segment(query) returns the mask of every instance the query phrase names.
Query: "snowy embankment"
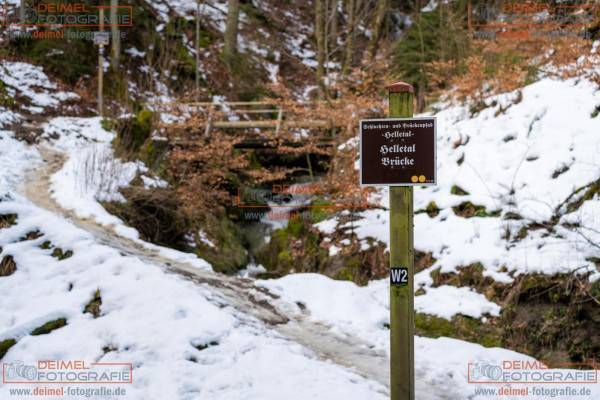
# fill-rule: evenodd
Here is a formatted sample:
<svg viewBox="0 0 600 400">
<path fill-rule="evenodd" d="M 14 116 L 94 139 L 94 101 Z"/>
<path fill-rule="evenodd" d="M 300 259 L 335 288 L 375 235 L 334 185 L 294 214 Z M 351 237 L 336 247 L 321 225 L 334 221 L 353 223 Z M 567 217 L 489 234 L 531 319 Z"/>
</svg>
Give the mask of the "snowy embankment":
<svg viewBox="0 0 600 400">
<path fill-rule="evenodd" d="M 450 286 L 432 287 L 431 271 L 456 272 L 458 267 L 479 263 L 483 266 L 483 275 L 503 283 L 511 283 L 516 275 L 532 273 L 554 274 L 571 272 L 590 273 L 590 280 L 594 281 L 600 278 L 593 261 L 598 255 L 598 248 L 591 243 L 600 243 L 600 195 L 586 195 L 586 191 L 600 180 L 600 117 L 592 113 L 600 103 L 600 93 L 593 82 L 583 79 L 560 80 L 545 78 L 518 91 L 489 98 L 485 102 L 490 106 L 472 117 L 467 106 L 449 107 L 437 113 L 438 121 L 437 156 L 439 185 L 435 187 L 415 188 L 415 249 L 424 252 L 430 252 L 435 260 L 433 265 L 415 276 L 415 290 L 422 288 L 426 294 L 416 297 L 415 304 L 419 311 L 447 318 L 457 314 L 479 317 L 484 314 L 497 315 L 500 307 L 466 288 Z M 382 188 L 373 197 L 373 201 L 383 208 L 361 212 L 362 219 L 353 223 L 353 229 L 366 249 L 370 237 L 389 245 L 388 204 L 388 190 Z M 334 218 L 315 225 L 326 235 L 344 227 Z M 357 145 L 355 140 L 348 147 Z"/>
<path fill-rule="evenodd" d="M 2 298 L 0 318 L 0 342 L 13 338 L 16 342 L 5 355 L 2 362 L 52 359 L 134 363 L 133 384 L 127 387 L 127 399 L 171 399 L 384 399 L 387 389 L 333 363 L 319 360 L 318 356 L 223 302 L 215 290 L 164 272 L 163 268 L 100 243 L 94 236 L 57 215 L 37 207 L 14 191 L 25 178 L 25 168 L 40 168 L 43 159 L 36 149 L 16 140 L 12 132 L 0 131 L 0 215 L 16 214 L 15 223 L 0 230 L 0 259 L 11 256 L 16 269 L 0 279 Z M 46 123 L 43 144 L 66 154 L 67 162 L 53 178 L 54 199 L 80 218 L 89 218 L 112 227 L 136 241 L 137 235 L 104 211 L 98 201 L 107 198 L 118 199 L 118 187 L 127 184 L 135 173 L 145 173 L 137 164 L 115 161 L 109 144 L 114 136 L 101 128 L 99 119 L 57 118 Z M 292 313 L 308 313 L 309 319 L 325 323 L 341 335 L 355 335 L 385 352 L 389 341 L 387 293 L 387 282 L 379 280 L 362 289 L 351 283 L 334 281 L 319 275 L 299 274 L 257 283 L 280 295 Z M 434 252 L 437 266 L 451 269 L 466 261 L 459 256 L 464 242 L 448 250 L 424 239 L 423 218 L 429 218 L 442 229 L 453 229 L 443 239 L 448 246 L 452 240 L 473 241 L 484 249 L 495 244 L 490 235 L 473 234 L 474 226 L 489 221 L 502 225 L 501 217 L 467 218 L 452 216 L 451 206 L 463 199 L 489 206 L 475 183 L 458 181 L 472 155 L 473 163 L 481 151 L 494 151 L 472 146 L 480 140 L 477 135 L 456 149 L 465 151 L 465 159 L 456 171 L 449 166 L 455 161 L 449 147 L 453 136 L 441 136 L 438 161 L 446 166 L 439 178 L 444 181 L 437 190 L 417 190 L 417 209 L 434 200 L 442 210 L 436 218 L 419 213 L 416 220 L 416 247 Z M 417 397 L 424 400 L 475 398 L 473 386 L 467 383 L 468 362 L 500 363 L 505 360 L 533 360 L 526 356 L 500 348 L 489 349 L 459 340 L 415 338 Z M 416 277 L 426 285 L 426 294 L 415 299 L 418 310 L 448 318 L 457 313 L 478 317 L 499 312 L 498 306 L 466 288 L 428 287 L 428 269 Z M 369 210 L 363 216 L 374 216 L 358 229 L 386 242 L 387 226 L 385 211 Z M 35 328 L 64 317 L 67 325 L 44 335 L 30 335 Z M 576 171 L 567 183 L 594 176 L 578 174 L 578 163 L 598 162 L 580 157 L 561 176 Z M 92 162 L 108 165 L 109 184 L 94 168 L 89 175 L 81 169 Z M 512 279 L 484 258 L 485 271 L 498 279 Z M 101 298 L 97 318 L 83 310 L 98 294 Z M 445 192 L 455 182 L 470 195 L 456 197 Z M 588 200 L 576 211 L 595 214 L 597 200 Z M 545 156 L 539 153 L 537 159 L 523 162 L 520 171 Z M 0 397 L 7 397 L 10 384 L 0 387 Z M 522 265 L 506 265 L 511 272 Z M 515 124 L 514 116 L 505 122 Z M 488 187 L 499 181 L 488 180 Z M 573 147 L 580 149 L 590 141 Z M 593 397 L 600 396 L 596 386 Z M 526 196 L 518 201 L 528 203 Z"/>
<path fill-rule="evenodd" d="M 0 62 L 0 82 L 2 82 L 2 86 L 0 86 L 0 100 L 5 97 L 4 103 L 7 104 L 9 99 L 13 101 L 18 98 L 21 105 L 19 113 L 11 110 L 5 106 L 0 106 L 0 129 L 14 123 L 21 122 L 25 118 L 23 114 L 36 114 L 40 115 L 46 111 L 58 108 L 63 102 L 79 99 L 79 96 L 74 93 L 59 90 L 58 85 L 50 81 L 41 67 L 22 62 L 17 62 L 2 60 Z"/>
<path fill-rule="evenodd" d="M 276 280 L 258 281 L 258 285 L 262 286 L 280 296 L 282 300 L 291 305 L 290 313 L 306 314 L 312 320 L 330 325 L 332 330 L 341 335 L 348 335 L 361 338 L 378 350 L 389 353 L 389 287 L 386 281 L 375 281 L 364 287 L 358 287 L 354 283 L 334 280 L 319 274 L 293 274 Z M 502 348 L 488 348 L 470 342 L 443 337 L 435 339 L 415 336 L 415 369 L 417 398 L 426 400 L 433 399 L 480 399 L 489 398 L 518 399 L 522 397 L 502 396 L 475 396 L 475 390 L 482 385 L 468 383 L 473 377 L 469 371 L 469 365 L 500 365 L 504 362 L 515 361 L 534 361 L 532 357 Z M 429 300 L 419 300 L 426 296 L 415 297 L 415 306 L 418 311 L 441 315 L 448 310 L 460 309 L 468 315 L 469 310 L 480 310 L 479 304 L 480 300 L 472 299 L 470 295 L 456 297 L 454 293 L 444 294 L 436 298 L 434 294 Z M 600 385 L 589 385 L 593 399 L 600 395 Z M 573 397 L 558 395 L 552 398 L 566 400 Z M 548 397 L 529 395 L 534 399 L 544 400 Z M 556 385 L 557 388 L 565 385 Z M 492 307 L 489 311 L 495 311 Z"/>
<path fill-rule="evenodd" d="M 41 142 L 51 149 L 65 154 L 66 161 L 60 170 L 51 177 L 52 198 L 63 208 L 71 211 L 80 219 L 91 219 L 97 223 L 110 229 L 120 236 L 131 240 L 168 258 L 187 263 L 197 268 L 210 270 L 211 266 L 205 261 L 190 253 L 186 253 L 152 244 L 141 240 L 137 231 L 127 226 L 118 218 L 108 213 L 100 203 L 102 201 L 126 201 L 118 190 L 129 185 L 134 178 L 139 175 L 146 186 L 163 186 L 167 183 L 148 174 L 149 170 L 140 162 L 123 162 L 115 158 L 111 143 L 116 135 L 102 128 L 100 118 L 71 118 L 57 117 L 45 124 Z"/>
<path fill-rule="evenodd" d="M 5 363 L 22 362 L 29 364 L 42 360 L 84 360 L 88 366 L 93 362 L 116 362 L 133 363 L 133 383 L 125 386 L 127 399 L 276 399 L 385 399 L 385 388 L 332 363 L 322 361 L 306 348 L 288 340 L 251 317 L 240 313 L 221 300 L 210 287 L 198 285 L 177 275 L 165 273 L 163 268 L 99 243 L 95 237 L 60 216 L 38 207 L 14 191 L 25 178 L 27 168 L 40 168 L 43 159 L 36 149 L 16 140 L 11 131 L 0 131 L 0 214 L 5 225 L 0 230 L 0 259 L 8 260 L 0 278 L 1 305 L 0 322 L 0 343 L 14 343 L 1 360 Z M 79 200 L 80 211 L 94 209 L 95 197 L 80 196 L 80 192 L 72 192 Z M 48 333 L 32 335 L 36 329 L 50 322 L 63 321 L 63 326 Z M 99 121 L 72 119 L 68 129 L 74 132 L 77 126 L 91 127 Z M 0 397 L 8 398 L 15 385 L 5 384 L 0 387 Z M 84 153 L 80 147 L 66 146 L 71 157 Z M 64 145 L 67 137 L 61 136 L 56 145 Z M 87 308 L 93 299 L 96 303 L 91 309 Z"/>
</svg>

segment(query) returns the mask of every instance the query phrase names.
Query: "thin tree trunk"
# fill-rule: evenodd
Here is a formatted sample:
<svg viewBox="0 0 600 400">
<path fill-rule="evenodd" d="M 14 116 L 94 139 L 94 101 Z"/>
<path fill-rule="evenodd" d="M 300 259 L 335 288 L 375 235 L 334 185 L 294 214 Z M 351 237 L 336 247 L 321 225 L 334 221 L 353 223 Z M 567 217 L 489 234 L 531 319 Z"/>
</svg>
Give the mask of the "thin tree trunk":
<svg viewBox="0 0 600 400">
<path fill-rule="evenodd" d="M 112 66 L 115 71 L 119 68 L 120 60 L 121 43 L 120 32 L 118 25 L 118 8 L 119 0 L 111 0 L 110 5 L 111 5 L 110 14 L 111 33 L 112 39 L 112 45 L 111 62 Z"/>
<path fill-rule="evenodd" d="M 325 8 L 322 0 L 315 0 L 315 32 L 317 47 L 317 68 L 316 72 L 317 82 L 319 89 L 320 98 L 327 98 L 324 78 L 325 48 L 325 34 L 324 30 L 325 26 Z"/>
<path fill-rule="evenodd" d="M 224 60 L 230 69 L 237 54 L 237 42 L 239 18 L 240 4 L 239 0 L 228 0 L 228 10 L 224 42 Z"/>
<path fill-rule="evenodd" d="M 379 41 L 382 35 L 383 28 L 385 23 L 385 17 L 387 12 L 389 8 L 389 0 L 379 0 L 374 21 L 372 27 L 372 36 L 369 45 L 369 54 L 370 60 L 374 59 L 376 55 Z"/>
<path fill-rule="evenodd" d="M 20 5 L 20 17 L 21 31 L 23 31 L 23 33 L 26 29 L 25 24 L 26 24 L 25 17 L 25 12 L 26 0 L 21 0 Z"/>
<path fill-rule="evenodd" d="M 345 54 L 342 71 L 343 77 L 347 76 L 352 63 L 354 50 L 354 38 L 355 28 L 356 0 L 347 0 L 347 9 L 348 17 L 346 33 L 346 39 Z"/>
<path fill-rule="evenodd" d="M 200 57 L 199 53 L 200 49 L 199 43 L 200 39 L 200 12 L 201 14 L 200 5 L 200 0 L 196 0 L 197 4 L 196 5 L 196 16 L 195 27 L 196 29 L 195 42 L 195 97 L 198 101 L 199 95 L 199 71 Z"/>
<path fill-rule="evenodd" d="M 337 53 L 338 41 L 338 0 L 331 0 L 330 20 L 329 37 L 330 42 L 329 47 L 329 52 L 332 57 Z"/>
</svg>

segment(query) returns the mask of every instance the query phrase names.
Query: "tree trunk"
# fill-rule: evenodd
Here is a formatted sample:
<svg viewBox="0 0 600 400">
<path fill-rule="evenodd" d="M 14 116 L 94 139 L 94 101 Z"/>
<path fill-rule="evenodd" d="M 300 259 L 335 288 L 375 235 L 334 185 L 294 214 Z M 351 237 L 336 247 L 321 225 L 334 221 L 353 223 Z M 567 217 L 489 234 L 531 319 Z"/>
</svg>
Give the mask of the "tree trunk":
<svg viewBox="0 0 600 400">
<path fill-rule="evenodd" d="M 240 4 L 239 0 L 228 0 L 228 10 L 224 42 L 224 49 L 223 54 L 225 63 L 231 68 L 237 53 L 237 42 L 239 18 Z"/>
<path fill-rule="evenodd" d="M 370 60 L 374 60 L 377 52 L 378 46 L 379 41 L 382 35 L 383 28 L 385 24 L 385 17 L 387 12 L 389 8 L 389 0 L 379 0 L 374 21 L 372 27 L 372 36 L 369 45 L 369 54 Z"/>
<path fill-rule="evenodd" d="M 347 9 L 348 17 L 346 33 L 346 39 L 345 54 L 342 71 L 343 77 L 347 76 L 352 63 L 354 50 L 354 39 L 356 19 L 356 0 L 347 0 Z"/>
<path fill-rule="evenodd" d="M 196 13 L 195 30 L 196 28 L 195 37 L 195 95 L 194 95 L 198 102 L 199 94 L 199 86 L 200 78 L 199 74 L 200 74 L 199 70 L 200 58 L 200 48 L 199 44 L 200 40 L 200 15 L 201 11 L 200 6 L 200 0 L 196 0 Z"/>
<path fill-rule="evenodd" d="M 26 24 L 25 17 L 26 0 L 21 0 L 20 5 L 20 17 L 21 31 L 24 32 L 25 32 L 26 29 L 25 24 Z"/>
<path fill-rule="evenodd" d="M 329 49 L 330 56 L 333 57 L 337 53 L 338 43 L 338 0 L 330 0 L 331 2 L 330 18 L 329 39 L 330 40 Z"/>
<path fill-rule="evenodd" d="M 110 13 L 111 35 L 112 42 L 111 55 L 111 62 L 113 70 L 118 70 L 120 62 L 121 42 L 120 34 L 120 30 L 118 26 L 118 8 L 119 0 L 111 0 L 110 4 L 111 6 Z"/>
<path fill-rule="evenodd" d="M 324 80 L 325 47 L 325 8 L 322 0 L 315 0 L 315 34 L 317 46 L 317 66 L 316 75 L 320 98 L 326 98 L 326 88 Z"/>
</svg>

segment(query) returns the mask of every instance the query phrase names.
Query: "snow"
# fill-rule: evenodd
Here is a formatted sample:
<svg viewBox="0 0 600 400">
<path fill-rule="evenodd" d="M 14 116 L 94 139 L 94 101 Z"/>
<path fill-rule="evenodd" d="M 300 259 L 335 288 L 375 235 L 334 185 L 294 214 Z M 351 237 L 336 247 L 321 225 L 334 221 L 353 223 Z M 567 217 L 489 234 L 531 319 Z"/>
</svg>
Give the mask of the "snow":
<svg viewBox="0 0 600 400">
<path fill-rule="evenodd" d="M 339 331 L 362 338 L 372 343 L 382 350 L 388 351 L 385 324 L 389 324 L 389 284 L 387 279 L 369 282 L 366 287 L 359 287 L 352 282 L 335 280 L 319 274 L 303 273 L 301 274 L 291 274 L 276 280 L 260 280 L 257 284 L 268 289 L 290 304 L 301 303 L 310 311 L 310 317 L 316 321 L 329 323 Z M 448 286 L 427 289 L 428 295 L 415 296 L 415 307 L 417 311 L 448 319 L 457 314 L 478 318 L 486 314 L 495 316 L 499 315 L 500 307 L 483 296 L 467 288 L 459 288 Z"/>
<path fill-rule="evenodd" d="M 488 104 L 498 103 L 474 116 L 470 115 L 468 105 L 448 107 L 436 114 L 439 122 L 437 145 L 439 182 L 437 187 L 415 188 L 415 210 L 424 210 L 431 201 L 442 211 L 433 218 L 422 212 L 415 215 L 415 249 L 431 253 L 437 260 L 432 269 L 439 268 L 444 272 L 454 272 L 457 267 L 479 262 L 485 267 L 484 275 L 502 282 L 509 282 L 513 279 L 504 271 L 503 266 L 510 274 L 541 273 L 593 272 L 590 279 L 595 280 L 600 276 L 589 259 L 598 251 L 582 234 L 585 228 L 575 231 L 558 223 L 550 235 L 544 229 L 532 230 L 521 240 L 514 239 L 519 231 L 531 223 L 547 223 L 553 216 L 557 207 L 576 189 L 600 179 L 600 140 L 598 119 L 590 116 L 593 106 L 600 103 L 600 93 L 593 82 L 583 79 L 562 80 L 544 78 L 521 90 L 521 101 L 517 91 L 485 99 Z M 383 187 L 371 198 L 382 207 L 361 212 L 362 220 L 354 222 L 354 230 L 366 249 L 368 236 L 389 245 L 388 204 L 388 189 Z M 561 223 L 574 218 L 585 222 L 587 234 L 596 240 L 600 225 L 599 198 L 587 200 L 579 211 L 572 216 L 562 216 Z M 455 214 L 452 208 L 466 201 L 485 206 L 487 212 L 500 210 L 500 216 L 466 218 Z M 339 222 L 333 217 L 316 225 L 324 234 L 331 234 Z M 502 219 L 508 212 L 519 213 L 521 220 Z M 462 196 L 451 193 L 453 185 L 461 188 L 469 194 Z M 505 112 L 496 115 L 500 106 L 507 108 Z M 564 165 L 569 168 L 558 175 Z M 506 232 L 510 232 L 510 239 L 505 238 Z"/>
<path fill-rule="evenodd" d="M 472 289 L 467 287 L 459 287 L 445 285 L 426 289 L 426 295 L 422 295 L 415 297 L 415 310 L 419 312 L 440 317 L 449 320 L 455 315 L 460 314 L 474 318 L 480 318 L 486 314 L 494 316 L 499 316 L 500 312 L 500 306 L 486 299 L 485 296 L 476 292 Z"/>
<path fill-rule="evenodd" d="M 144 57 L 146 53 L 142 51 L 141 51 L 134 47 L 131 47 L 127 49 L 126 48 L 125 52 L 133 57 Z"/>
<path fill-rule="evenodd" d="M 198 4 L 197 0 L 166 0 L 162 2 L 151 0 L 145 0 L 157 13 L 161 21 L 169 22 L 171 14 L 191 20 L 195 18 Z M 221 32 L 225 32 L 225 24 L 228 6 L 227 1 L 219 0 L 205 1 L 200 3 L 200 15 L 203 23 L 210 22 Z M 244 16 L 242 11 L 240 11 L 240 22 L 244 23 Z M 157 29 L 159 32 L 163 29 Z"/>
<path fill-rule="evenodd" d="M 143 182 L 145 188 L 165 188 L 168 186 L 168 182 L 165 181 L 157 177 L 151 177 L 144 175 L 140 176 Z"/>
<path fill-rule="evenodd" d="M 0 230 L 1 256 L 12 255 L 18 270 L 12 275 L 0 278 L 1 305 L 0 322 L 0 340 L 12 338 L 18 341 L 1 360 L 8 364 L 20 361 L 30 364 L 42 360 L 83 360 L 88 366 L 93 362 L 130 362 L 134 364 L 133 383 L 125 386 L 128 399 L 162 398 L 176 400 L 201 399 L 323 399 L 342 398 L 351 400 L 387 398 L 385 388 L 333 363 L 321 360 L 308 349 L 285 338 L 260 322 L 237 311 L 213 289 L 206 285 L 199 285 L 176 274 L 166 273 L 162 266 L 149 263 L 104 244 L 91 234 L 75 226 L 67 219 L 37 207 L 14 191 L 29 169 L 42 161 L 36 149 L 14 139 L 12 132 L 0 131 L 0 214 L 18 213 L 17 224 Z M 93 131 L 94 121 L 77 120 L 63 126 L 58 137 L 45 143 L 68 150 L 69 160 L 91 147 L 105 144 L 92 141 L 85 146 L 85 139 L 108 139 L 106 132 Z M 67 325 L 46 335 L 31 336 L 32 330 L 56 318 L 67 318 Z M 102 298 L 101 314 L 97 319 L 82 311 L 98 289 Z M 165 249 L 162 256 L 175 261 L 196 256 Z M 50 255 L 56 247 L 74 252 L 71 257 L 60 261 Z M 34 240 L 21 241 L 22 237 L 36 229 L 44 235 Z M 0 398 L 9 397 L 10 383 L 0 386 Z M 81 198 L 81 207 L 89 208 L 93 197 Z M 46 240 L 52 244 L 50 250 L 40 247 Z M 194 346 L 212 344 L 202 351 Z M 86 138 L 78 136 L 86 132 Z"/>
<path fill-rule="evenodd" d="M 202 230 L 201 229 L 198 233 L 198 235 L 200 239 L 202 242 L 210 247 L 215 248 L 216 246 L 208 237 L 206 233 Z"/>
<path fill-rule="evenodd" d="M 18 224 L 0 231 L 0 256 L 13 255 L 18 267 L 13 275 L 0 278 L 0 339 L 19 339 L 2 361 L 54 359 L 135 363 L 134 380 L 126 398 L 205 399 L 387 399 L 386 388 L 318 356 L 226 303 L 210 285 L 199 285 L 105 244 L 64 218 L 38 207 L 14 192 L 28 169 L 38 167 L 43 160 L 38 151 L 15 139 L 14 132 L 0 130 L 0 214 L 18 213 Z M 468 287 L 432 286 L 431 270 L 450 272 L 463 265 L 479 262 L 484 266 L 484 275 L 509 284 L 514 273 L 587 271 L 594 267 L 586 258 L 599 254 L 590 243 L 600 241 L 600 198 L 587 199 L 577 211 L 562 215 L 552 234 L 533 229 L 520 242 L 509 241 L 501 236 L 506 229 L 512 236 L 529 222 L 547 222 L 557 208 L 575 189 L 599 179 L 600 138 L 597 133 L 598 121 L 589 116 L 595 104 L 600 104 L 600 94 L 587 79 L 561 81 L 545 78 L 523 89 L 521 100 L 496 117 L 494 106 L 471 118 L 466 107 L 450 107 L 438 113 L 438 162 L 440 185 L 434 188 L 415 188 L 415 209 L 423 209 L 433 200 L 442 211 L 433 218 L 424 213 L 415 215 L 415 243 L 418 250 L 432 252 L 437 263 L 415 276 L 415 287 L 424 289 L 426 293 L 415 297 L 415 310 L 447 319 L 459 314 L 482 319 L 499 314 L 501 307 Z M 104 210 L 99 201 L 124 201 L 119 191 L 147 169 L 135 162 L 123 162 L 115 158 L 110 145 L 115 133 L 103 130 L 100 118 L 59 118 L 51 119 L 44 127 L 42 144 L 66 155 L 66 163 L 52 178 L 53 198 L 80 218 L 90 218 L 169 260 L 188 263 L 202 270 L 211 270 L 207 262 L 195 256 L 141 241 L 137 232 Z M 275 280 L 256 282 L 280 297 L 293 312 L 329 326 L 334 333 L 359 337 L 378 350 L 389 352 L 389 288 L 387 280 L 372 281 L 364 287 L 314 274 L 294 274 Z M 468 362 L 500 363 L 504 360 L 534 360 L 522 354 L 446 338 L 415 338 L 417 392 L 419 400 L 476 398 L 473 386 L 467 383 Z M 9 94 L 30 98 L 29 111 L 42 112 L 74 97 L 50 82 L 40 67 L 1 60 L 0 79 L 8 85 Z M 368 237 L 389 244 L 388 212 L 381 208 L 364 211 L 353 228 L 366 247 Z M 518 212 L 524 219 L 510 222 L 499 217 L 459 217 L 451 209 L 465 200 L 486 206 L 487 211 Z M 196 3 L 188 0 L 168 0 L 167 4 L 151 2 L 168 21 L 169 7 L 184 16 L 195 10 Z M 61 316 L 68 319 L 68 325 L 47 335 L 30 336 L 32 329 Z M 102 295 L 102 317 L 95 319 L 82 311 L 97 289 Z M 60 262 L 39 245 L 48 239 L 56 247 L 73 251 L 73 256 Z M 339 223 L 335 218 L 315 224 L 323 233 L 332 234 Z M 0 108 L 0 125 L 17 121 L 18 114 Z M 140 175 L 145 187 L 160 187 L 167 183 L 149 175 Z M 505 106 L 516 100 L 516 92 L 489 98 Z M 310 65 L 312 54 L 301 48 L 302 36 L 294 48 Z M 380 189 L 376 195 L 382 207 L 387 208 L 388 190 Z M 30 241 L 20 240 L 25 234 L 38 229 L 44 236 Z M 206 6 L 219 15 L 223 19 L 223 1 Z M 454 184 L 470 193 L 464 197 L 449 193 Z M 249 276 L 265 269 L 251 264 L 245 272 Z M 354 149 L 357 140 L 349 140 L 339 150 Z M 0 386 L 0 397 L 8 397 L 9 385 Z M 200 351 L 193 346 L 214 342 L 218 343 Z M 600 398 L 600 389 L 595 384 L 592 397 Z M 201 230 L 201 241 L 214 245 Z M 567 166 L 567 170 L 555 177 L 551 175 Z M 331 244 L 330 255 L 341 249 Z M 580 224 L 575 230 L 561 224 Z M 105 354 L 106 345 L 116 350 Z M 598 271 L 590 279 L 600 279 Z"/>
<path fill-rule="evenodd" d="M 121 220 L 107 212 L 101 205 L 99 201 L 126 201 L 119 192 L 119 189 L 127 186 L 137 174 L 137 165 L 131 162 L 123 163 L 115 158 L 110 142 L 114 138 L 114 134 L 103 129 L 100 123 L 100 118 L 64 118 L 60 117 L 50 120 L 44 127 L 44 131 L 42 135 L 48 145 L 57 150 L 67 152 L 68 158 L 61 169 L 51 177 L 52 187 L 52 196 L 62 207 L 75 212 L 79 218 L 91 218 L 103 225 L 111 225 L 120 226 L 121 232 L 130 237 L 138 237 L 137 231 L 124 227 Z"/>
<path fill-rule="evenodd" d="M 358 287 L 353 283 L 345 281 L 336 281 L 318 274 L 292 274 L 279 279 L 257 281 L 258 285 L 264 287 L 281 296 L 283 301 L 290 303 L 300 303 L 302 308 L 296 306 L 296 313 L 307 313 L 312 320 L 327 324 L 337 333 L 361 338 L 375 349 L 389 353 L 389 330 L 386 326 L 389 322 L 389 288 L 387 280 L 371 281 L 366 287 Z M 469 384 L 469 364 L 482 364 L 501 365 L 505 361 L 534 361 L 531 357 L 501 348 L 487 348 L 480 345 L 444 337 L 435 339 L 415 336 L 415 361 L 416 397 L 423 400 L 493 398 L 519 399 L 511 396 L 495 397 L 491 396 L 479 397 L 474 396 L 477 385 Z M 497 313 L 500 308 L 474 293 L 466 294 L 467 288 L 438 287 L 439 299 L 438 308 L 444 313 L 443 308 L 453 308 L 453 301 L 463 302 L 473 309 L 473 315 L 485 312 Z M 600 387 L 596 385 L 586 385 L 591 391 L 593 398 L 600 396 Z M 421 301 L 425 296 L 416 296 L 415 305 L 417 309 L 422 306 Z M 544 400 L 548 397 L 531 395 L 531 398 Z M 569 399 L 557 395 L 557 399 Z"/>
<path fill-rule="evenodd" d="M 31 112 L 38 113 L 42 113 L 46 107 L 55 108 L 62 102 L 69 100 L 75 100 L 79 98 L 77 94 L 57 90 L 57 85 L 49 80 L 48 76 L 43 72 L 43 68 L 22 62 L 15 62 L 4 60 L 0 62 L 0 81 L 7 85 L 9 90 L 8 92 L 11 97 L 15 96 L 17 92 L 22 96 L 27 98 L 32 106 L 28 108 Z"/>
<path fill-rule="evenodd" d="M 134 362 L 133 385 L 126 385 L 127 399 L 144 399 L 156 397 L 174 399 L 273 399 L 277 398 L 302 399 L 311 398 L 384 399 L 385 390 L 380 386 L 336 365 L 322 361 L 304 347 L 289 341 L 253 319 L 240 315 L 230 306 L 222 304 L 207 287 L 199 286 L 174 274 L 167 274 L 158 266 L 145 263 L 135 257 L 121 255 L 118 250 L 97 243 L 93 236 L 75 227 L 62 218 L 33 206 L 26 199 L 14 194 L 0 203 L 0 213 L 19 213 L 18 225 L 0 231 L 0 244 L 4 255 L 13 255 L 17 265 L 16 273 L 0 280 L 0 290 L 4 294 L 0 316 L 0 340 L 14 338 L 19 340 L 2 361 L 8 363 L 20 360 L 30 363 L 40 360 L 84 360 L 88 362 Z M 68 325 L 47 335 L 29 336 L 32 329 L 57 318 L 67 318 Z M 56 246 L 74 251 L 72 257 L 60 262 L 49 255 L 52 250 L 44 250 L 37 246 L 48 239 Z M 82 311 L 97 289 L 102 295 L 101 316 L 96 319 Z M 36 228 L 45 235 L 33 241 L 17 242 L 18 238 Z M 211 342 L 219 343 L 200 352 L 192 346 Z M 0 397 L 6 397 L 12 385 L 3 385 L 0 389 Z M 104 347 L 116 349 L 105 354 Z"/>
<path fill-rule="evenodd" d="M 210 270 L 211 266 L 204 260 L 191 253 L 186 253 L 156 245 L 141 240 L 138 232 L 133 228 L 126 226 L 123 221 L 106 211 L 100 201 L 126 201 L 118 190 L 128 186 L 139 173 L 146 173 L 147 169 L 141 162 L 123 162 L 115 158 L 111 143 L 116 135 L 102 128 L 99 118 L 55 118 L 45 125 L 42 136 L 51 148 L 64 152 L 68 157 L 62 168 L 51 177 L 52 198 L 62 207 L 73 212 L 80 218 L 93 220 L 97 223 L 111 229 L 120 236 L 134 241 L 148 249 L 154 250 L 166 257 L 189 264 L 198 269 Z M 145 177 L 155 184 L 164 186 L 166 182 L 153 178 Z"/>
<path fill-rule="evenodd" d="M 25 169 L 32 166 L 41 161 L 41 159 L 37 151 L 28 147 L 22 142 L 15 139 L 13 131 L 0 130 L 0 196 L 4 195 L 8 188 L 14 187 L 23 180 Z"/>
</svg>

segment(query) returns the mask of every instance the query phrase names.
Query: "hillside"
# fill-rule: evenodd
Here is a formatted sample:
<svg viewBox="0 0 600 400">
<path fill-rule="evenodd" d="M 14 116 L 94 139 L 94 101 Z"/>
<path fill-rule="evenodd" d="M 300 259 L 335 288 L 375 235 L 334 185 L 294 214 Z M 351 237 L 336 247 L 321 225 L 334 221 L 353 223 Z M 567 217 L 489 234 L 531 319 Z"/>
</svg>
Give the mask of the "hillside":
<svg viewBox="0 0 600 400">
<path fill-rule="evenodd" d="M 382 399 L 390 397 L 389 189 L 359 187 L 359 119 L 387 116 L 386 85 L 400 78 L 415 84 L 415 115 L 437 117 L 436 158 L 438 185 L 414 188 L 415 306 L 415 378 L 417 399 L 523 398 L 517 393 L 482 392 L 473 382 L 471 365 L 494 366 L 508 362 L 539 362 L 559 373 L 597 372 L 600 347 L 600 40 L 471 41 L 461 1 L 411 5 L 353 0 L 330 2 L 138 0 L 129 3 L 134 26 L 124 29 L 117 61 L 108 45 L 104 58 L 104 111 L 97 113 L 97 49 L 86 39 L 13 38 L 3 29 L 9 44 L 0 48 L 0 294 L 0 360 L 9 368 L 45 360 L 80 360 L 90 363 L 131 363 L 132 382 L 123 385 L 127 399 Z M 1 398 L 27 398 L 28 385 L 0 385 Z M 232 6 L 240 7 L 234 46 L 229 42 Z M 572 399 L 567 385 L 559 384 L 553 398 Z M 589 384 L 582 399 L 600 397 L 598 384 Z M 421 61 L 407 60 L 419 41 Z M 528 397 L 547 400 L 549 392 L 531 392 Z M 26 28 L 26 32 L 58 30 L 54 27 Z M 90 398 L 119 398 L 98 392 Z"/>
</svg>

